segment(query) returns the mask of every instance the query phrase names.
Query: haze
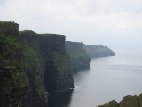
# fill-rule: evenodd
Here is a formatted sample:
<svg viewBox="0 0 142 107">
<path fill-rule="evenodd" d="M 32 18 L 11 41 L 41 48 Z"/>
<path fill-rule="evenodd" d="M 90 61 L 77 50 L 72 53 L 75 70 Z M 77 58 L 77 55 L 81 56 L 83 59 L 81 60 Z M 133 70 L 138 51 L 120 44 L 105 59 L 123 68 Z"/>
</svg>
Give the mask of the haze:
<svg viewBox="0 0 142 107">
<path fill-rule="evenodd" d="M 107 45 L 113 49 L 118 48 L 140 48 L 142 45 L 141 40 L 142 42 L 142 1 L 140 0 L 0 0 L 0 20 L 14 21 L 20 24 L 20 30 L 28 29 L 33 30 L 38 33 L 51 33 L 62 34 L 67 36 L 67 40 L 74 41 L 83 42 L 86 44 L 100 44 Z"/>
</svg>

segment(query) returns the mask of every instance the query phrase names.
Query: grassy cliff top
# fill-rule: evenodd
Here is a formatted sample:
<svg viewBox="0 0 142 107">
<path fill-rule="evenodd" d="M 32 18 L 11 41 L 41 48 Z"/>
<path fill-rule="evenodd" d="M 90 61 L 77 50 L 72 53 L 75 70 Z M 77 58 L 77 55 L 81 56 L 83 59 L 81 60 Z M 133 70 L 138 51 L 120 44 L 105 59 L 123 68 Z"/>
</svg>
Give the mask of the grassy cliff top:
<svg viewBox="0 0 142 107">
<path fill-rule="evenodd" d="M 20 31 L 20 33 L 23 37 L 23 35 L 26 36 L 34 36 L 41 37 L 45 37 L 50 38 L 48 37 L 53 38 L 65 38 L 65 36 L 64 35 L 54 34 L 44 33 L 46 34 L 38 34 L 31 30 L 22 30 L 24 31 Z"/>
<path fill-rule="evenodd" d="M 0 21 L 0 24 L 8 24 L 6 25 L 13 24 L 19 24 L 14 22 L 14 21 Z"/>
<path fill-rule="evenodd" d="M 19 24 L 18 24 L 13 21 L 14 22 L 10 21 L 0 21 L 0 34 L 2 34 L 6 36 L 11 36 L 12 37 L 19 36 Z"/>
<path fill-rule="evenodd" d="M 61 38 L 65 38 L 65 36 L 64 35 L 54 34 L 44 33 L 46 34 L 39 34 L 39 36 L 45 36 L 50 37 L 54 37 L 59 38 L 57 37 Z"/>
</svg>

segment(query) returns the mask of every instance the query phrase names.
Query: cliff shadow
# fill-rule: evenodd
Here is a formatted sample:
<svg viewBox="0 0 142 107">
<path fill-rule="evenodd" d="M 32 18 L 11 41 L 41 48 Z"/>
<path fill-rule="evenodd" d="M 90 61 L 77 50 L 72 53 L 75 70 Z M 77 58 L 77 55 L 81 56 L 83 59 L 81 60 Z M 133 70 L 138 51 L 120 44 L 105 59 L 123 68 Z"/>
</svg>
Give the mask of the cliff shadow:
<svg viewBox="0 0 142 107">
<path fill-rule="evenodd" d="M 68 107 L 68 106 L 70 103 L 72 97 L 73 91 L 74 90 L 70 90 L 66 92 L 63 92 L 51 93 L 48 98 L 48 107 Z"/>
</svg>

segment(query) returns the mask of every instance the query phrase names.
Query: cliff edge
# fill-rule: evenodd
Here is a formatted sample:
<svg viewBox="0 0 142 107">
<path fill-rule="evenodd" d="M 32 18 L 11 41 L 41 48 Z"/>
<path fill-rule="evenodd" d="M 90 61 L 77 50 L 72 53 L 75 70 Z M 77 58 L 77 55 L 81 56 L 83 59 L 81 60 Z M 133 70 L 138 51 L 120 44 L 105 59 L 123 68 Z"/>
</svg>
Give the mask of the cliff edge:
<svg viewBox="0 0 142 107">
<path fill-rule="evenodd" d="M 111 56 L 115 56 L 115 53 L 110 49 L 106 46 L 100 45 L 84 45 L 84 48 L 91 58 L 104 57 Z"/>
</svg>

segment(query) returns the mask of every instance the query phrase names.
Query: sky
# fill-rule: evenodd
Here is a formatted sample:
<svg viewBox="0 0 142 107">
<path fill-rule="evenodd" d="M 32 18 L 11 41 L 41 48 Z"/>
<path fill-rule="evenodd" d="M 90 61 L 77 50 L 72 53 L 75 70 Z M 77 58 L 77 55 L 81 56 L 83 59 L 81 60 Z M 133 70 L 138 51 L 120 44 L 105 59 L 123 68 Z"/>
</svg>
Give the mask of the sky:
<svg viewBox="0 0 142 107">
<path fill-rule="evenodd" d="M 20 30 L 24 30 L 26 29 L 35 31 L 37 33 L 46 33 L 61 34 L 66 36 L 66 40 L 70 41 L 83 42 L 86 44 L 98 45 L 102 44 L 112 48 L 140 48 L 142 45 L 142 0 L 0 0 L 0 20 L 5 21 L 14 21 L 20 24 Z"/>
</svg>

